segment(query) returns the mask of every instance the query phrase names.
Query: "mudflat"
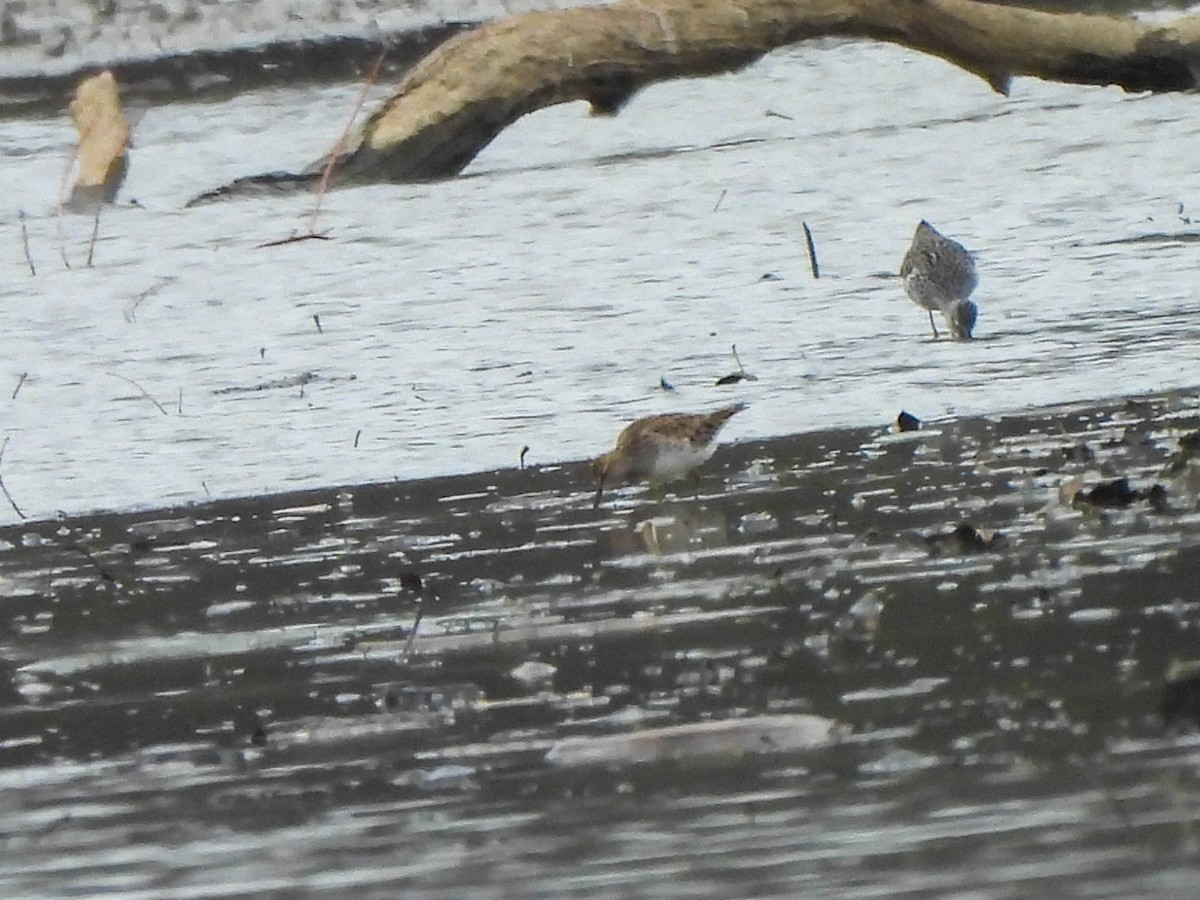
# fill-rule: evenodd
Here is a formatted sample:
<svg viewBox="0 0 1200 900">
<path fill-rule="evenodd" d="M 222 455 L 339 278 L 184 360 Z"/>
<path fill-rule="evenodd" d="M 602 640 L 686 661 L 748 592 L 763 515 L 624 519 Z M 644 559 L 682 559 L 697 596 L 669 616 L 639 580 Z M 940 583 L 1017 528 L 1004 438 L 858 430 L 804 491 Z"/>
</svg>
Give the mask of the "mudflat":
<svg viewBox="0 0 1200 900">
<path fill-rule="evenodd" d="M 694 486 L 616 488 L 595 511 L 586 462 L 413 481 L 355 485 L 170 508 L 31 522 L 0 529 L 3 651 L 1 778 L 22 783 L 5 842 L 28 867 L 3 879 L 11 888 L 38 884 L 65 843 L 104 869 L 103 846 L 116 842 L 194 846 L 210 828 L 253 829 L 268 843 L 329 815 L 370 815 L 401 826 L 422 797 L 469 824 L 501 800 L 527 810 L 578 795 L 702 797 L 804 778 L 835 785 L 843 801 L 880 791 L 881 771 L 908 797 L 885 816 L 901 828 L 968 793 L 979 803 L 1063 803 L 1063 792 L 1085 791 L 1092 811 L 1061 824 L 1066 853 L 1153 845 L 1185 868 L 1190 812 L 1178 803 L 1188 750 L 1160 716 L 1159 697 L 1171 661 L 1195 656 L 1200 559 L 1199 464 L 1188 455 L 1200 442 L 1200 390 L 936 422 L 902 433 L 891 427 L 828 431 L 722 446 Z M 600 846 L 566 864 L 530 851 L 524 872 L 547 885 L 612 862 Z M 334 841 L 353 869 L 371 849 L 343 834 Z M 1006 845 L 1015 859 L 1045 837 L 1034 824 Z M 83 796 L 116 804 L 89 819 L 70 812 Z M 201 864 L 184 852 L 173 865 L 192 872 Z M 520 838 L 521 818 L 495 828 Z M 463 886 L 446 870 L 435 883 Z"/>
</svg>

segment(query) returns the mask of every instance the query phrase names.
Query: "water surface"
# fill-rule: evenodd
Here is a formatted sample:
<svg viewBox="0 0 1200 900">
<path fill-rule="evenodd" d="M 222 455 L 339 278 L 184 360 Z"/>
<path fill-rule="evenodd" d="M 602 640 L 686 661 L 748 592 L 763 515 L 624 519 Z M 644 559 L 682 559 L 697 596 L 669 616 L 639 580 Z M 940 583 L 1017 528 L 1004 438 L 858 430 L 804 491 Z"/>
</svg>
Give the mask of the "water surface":
<svg viewBox="0 0 1200 900">
<path fill-rule="evenodd" d="M 313 199 L 301 195 L 182 208 L 194 194 L 247 173 L 303 167 L 337 139 L 359 86 L 299 86 L 146 109 L 121 205 L 102 213 L 92 267 L 85 264 L 92 221 L 53 213 L 74 134 L 64 119 L 36 115 L 5 121 L 0 326 L 8 338 L 0 383 L 4 531 L 0 532 L 0 777 L 5 810 L 0 885 L 7 896 L 219 897 L 353 891 L 356 896 L 972 896 L 1189 896 L 1196 866 L 1195 738 L 1165 729 L 1156 707 L 1168 663 L 1196 656 L 1196 474 L 1164 475 L 1166 460 L 1197 427 L 1197 355 L 1194 100 L 1018 81 L 1007 99 L 946 64 L 896 48 L 822 42 L 774 54 L 739 75 L 652 87 L 615 120 L 588 119 L 580 103 L 537 113 L 508 130 L 457 180 L 436 185 L 363 187 L 327 195 L 317 223 L 330 240 L 259 247 L 309 225 Z M 713 405 L 749 401 L 699 486 L 658 497 L 632 488 L 593 512 L 581 459 L 605 449 L 630 417 Z M 978 252 L 978 341 L 934 341 L 893 274 L 921 217 Z M 1070 503 L 1060 489 L 1127 477 L 1151 498 L 1108 509 Z M 933 424 L 912 438 L 884 433 L 902 407 Z M 801 222 L 814 230 L 822 277 L 810 274 Z M 1002 535 L 977 546 L 953 530 L 964 522 Z M 718 386 L 737 349 L 751 380 Z M 36 276 L 27 268 L 17 210 L 23 210 Z M 1149 400 L 1095 402 L 1151 390 Z"/>
<path fill-rule="evenodd" d="M 352 85 L 255 93 L 226 103 L 165 106 L 144 114 L 124 197 L 146 207 L 106 210 L 90 269 L 84 265 L 93 222 L 78 216 L 63 221 L 65 269 L 48 194 L 60 181 L 72 134 L 65 121 L 11 120 L 4 184 L 11 210 L 24 209 L 37 277 L 27 274 L 17 219 L 8 217 L 0 241 L 8 271 L 0 320 L 12 348 L 4 365 L 4 480 L 27 516 L 192 500 L 325 484 L 417 477 L 513 464 L 524 445 L 537 463 L 593 455 L 635 415 L 745 400 L 751 407 L 728 432 L 733 440 L 891 419 L 902 406 L 921 416 L 989 411 L 1196 383 L 1195 227 L 1187 221 L 1198 178 L 1183 148 L 1196 140 L 1190 99 L 1019 81 L 1010 99 L 940 62 L 890 47 L 816 44 L 771 56 L 744 74 L 651 87 L 615 121 L 590 119 L 572 104 L 529 116 L 501 136 L 460 179 L 436 185 L 363 187 L 327 195 L 317 224 L 331 239 L 263 249 L 257 245 L 308 228 L 313 200 L 305 195 L 181 209 L 196 192 L 255 170 L 301 167 L 335 140 L 358 89 Z M 978 252 L 981 274 L 979 340 L 967 345 L 929 339 L 927 324 L 892 276 L 922 216 Z M 800 222 L 814 231 L 822 278 L 811 278 Z M 734 367 L 733 346 L 757 381 L 715 387 Z"/>
</svg>

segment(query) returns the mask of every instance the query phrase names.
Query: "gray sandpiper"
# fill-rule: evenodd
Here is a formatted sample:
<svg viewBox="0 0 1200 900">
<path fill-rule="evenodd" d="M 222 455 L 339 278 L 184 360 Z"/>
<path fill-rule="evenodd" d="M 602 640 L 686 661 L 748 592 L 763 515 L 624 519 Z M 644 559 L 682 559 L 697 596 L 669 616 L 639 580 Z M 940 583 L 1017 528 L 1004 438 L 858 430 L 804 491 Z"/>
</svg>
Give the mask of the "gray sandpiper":
<svg viewBox="0 0 1200 900">
<path fill-rule="evenodd" d="M 957 242 L 944 236 L 923 219 L 917 227 L 911 244 L 899 269 L 906 293 L 916 304 L 928 311 L 934 338 L 939 338 L 933 316 L 933 311 L 940 311 L 944 316 L 954 338 L 960 340 L 970 339 L 978 314 L 977 306 L 967 298 L 979 283 L 973 255 Z"/>
</svg>

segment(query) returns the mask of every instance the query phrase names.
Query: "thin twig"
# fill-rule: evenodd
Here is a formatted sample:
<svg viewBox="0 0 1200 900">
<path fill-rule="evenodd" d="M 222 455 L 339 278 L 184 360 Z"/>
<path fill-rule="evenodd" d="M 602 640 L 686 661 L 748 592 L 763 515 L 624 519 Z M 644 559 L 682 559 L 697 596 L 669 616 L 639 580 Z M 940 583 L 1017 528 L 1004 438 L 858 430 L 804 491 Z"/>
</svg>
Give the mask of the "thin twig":
<svg viewBox="0 0 1200 900">
<path fill-rule="evenodd" d="M 93 263 L 94 251 L 97 241 L 101 213 L 105 204 L 102 198 L 97 204 L 96 210 L 93 221 L 93 226 L 88 248 L 88 252 L 86 262 L 86 267 L 92 267 Z"/>
<path fill-rule="evenodd" d="M 312 318 L 318 331 L 318 333 L 323 334 L 323 330 L 320 321 L 319 314 L 314 314 Z"/>
<path fill-rule="evenodd" d="M 25 258 L 30 270 L 32 276 L 36 276 L 36 268 L 32 259 L 30 251 L 29 238 L 26 223 L 26 213 L 22 208 L 19 213 L 20 224 Z"/>
<path fill-rule="evenodd" d="M 291 243 L 309 240 L 330 240 L 328 231 L 319 233 L 293 234 L 285 238 L 273 240 L 255 245 L 255 249 L 260 249 L 281 246 Z"/>
<path fill-rule="evenodd" d="M 11 396 L 11 400 L 15 400 L 21 388 L 27 379 L 28 375 L 28 372 L 22 372 L 20 376 L 17 384 Z"/>
<path fill-rule="evenodd" d="M 817 259 L 814 241 L 811 230 L 806 222 L 802 222 L 803 228 L 805 234 L 811 271 L 814 279 L 819 279 L 819 267 Z"/>
<path fill-rule="evenodd" d="M 17 505 L 3 482 L 3 478 L 0 476 L 0 489 L 9 503 L 20 519 L 24 520 L 28 518 Z M 2 465 L 3 456 L 9 442 L 9 438 L 7 435 L 0 446 L 0 465 Z"/>
<path fill-rule="evenodd" d="M 418 632 L 418 627 L 423 617 L 424 605 L 422 601 L 418 599 L 418 604 L 414 621 L 402 652 L 401 659 L 406 661 L 410 654 Z"/>
<path fill-rule="evenodd" d="M 161 413 L 165 416 L 169 415 L 168 410 L 152 396 L 139 384 L 135 381 L 119 374 L 110 372 L 105 372 L 105 374 L 123 381 L 138 389 L 143 396 L 152 402 Z"/>
<path fill-rule="evenodd" d="M 110 586 L 119 592 L 122 591 L 113 572 L 103 565 L 92 552 L 81 544 L 74 544 L 70 547 L 80 553 L 96 570 L 102 581 Z"/>
<path fill-rule="evenodd" d="M 358 429 L 355 435 L 353 444 L 353 448 L 357 449 L 359 445 L 359 441 L 362 433 L 362 429 Z"/>
<path fill-rule="evenodd" d="M 70 269 L 71 267 L 67 254 L 65 243 L 64 222 L 64 202 L 63 198 L 70 175 L 78 155 L 78 144 L 73 150 L 63 173 L 59 188 L 58 201 L 56 209 L 56 230 L 61 258 L 65 268 Z"/>
<path fill-rule="evenodd" d="M 315 232 L 316 224 L 334 166 L 343 150 L 354 123 L 365 101 L 367 93 L 377 79 L 390 48 L 390 42 L 385 40 L 378 56 L 369 72 L 363 84 L 353 109 L 341 135 L 330 154 L 318 185 L 315 203 L 309 222 L 309 235 Z"/>
<path fill-rule="evenodd" d="M 725 197 L 728 189 L 723 189 L 715 205 L 714 204 L 713 212 L 716 212 L 719 208 Z"/>
<path fill-rule="evenodd" d="M 160 290 L 168 284 L 175 280 L 174 277 L 164 277 L 157 283 L 139 293 L 126 307 L 123 313 L 125 320 L 131 323 L 136 321 L 136 310 L 142 302 Z"/>
<path fill-rule="evenodd" d="M 526 445 L 521 449 L 519 456 L 519 468 L 523 470 L 525 467 L 525 458 L 530 450 L 530 446 Z"/>
<path fill-rule="evenodd" d="M 136 571 L 127 580 L 120 579 L 114 571 L 103 563 L 94 553 L 81 543 L 72 543 L 65 546 L 81 554 L 94 568 L 102 583 L 118 595 L 127 600 L 132 600 L 131 591 L 126 589 L 125 583 L 129 583 L 132 590 L 138 594 L 145 593 L 136 582 Z"/>
</svg>

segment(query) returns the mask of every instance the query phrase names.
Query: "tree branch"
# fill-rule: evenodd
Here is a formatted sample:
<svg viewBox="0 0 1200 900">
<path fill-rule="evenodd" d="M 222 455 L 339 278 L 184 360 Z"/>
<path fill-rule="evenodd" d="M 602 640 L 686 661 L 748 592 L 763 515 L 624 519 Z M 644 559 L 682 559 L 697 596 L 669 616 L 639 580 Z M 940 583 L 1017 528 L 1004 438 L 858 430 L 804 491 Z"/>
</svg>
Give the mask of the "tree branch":
<svg viewBox="0 0 1200 900">
<path fill-rule="evenodd" d="M 937 56 L 985 79 L 994 89 L 1006 93 L 1011 77 L 1023 75 L 1063 82 L 1120 86 L 1129 91 L 1174 91 L 1195 89 L 1200 81 L 1200 16 L 1183 17 L 1165 26 L 1153 26 L 1125 17 L 1050 13 L 964 0 L 621 0 L 610 5 L 524 13 L 498 20 L 449 39 L 410 70 L 392 97 L 365 123 L 357 143 L 338 158 L 338 183 L 409 182 L 448 178 L 458 173 L 506 127 L 529 112 L 563 102 L 588 100 L 593 114 L 614 115 L 641 87 L 663 80 L 737 71 L 777 48 L 816 38 L 835 36 L 891 42 Z M 292 179 L 310 185 L 326 159 Z"/>
</svg>

